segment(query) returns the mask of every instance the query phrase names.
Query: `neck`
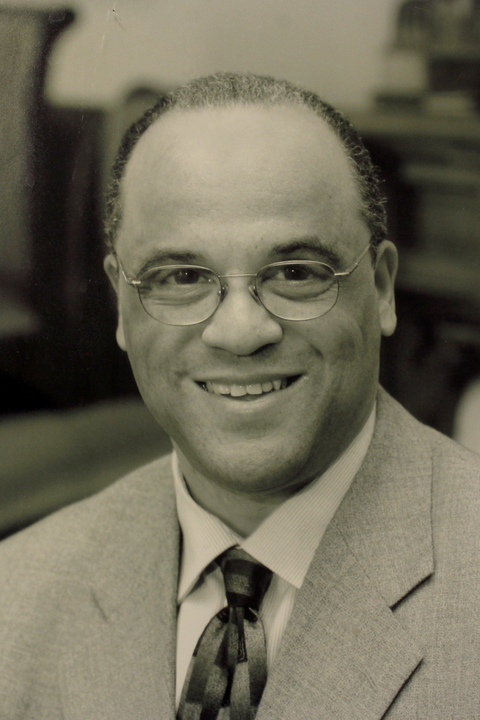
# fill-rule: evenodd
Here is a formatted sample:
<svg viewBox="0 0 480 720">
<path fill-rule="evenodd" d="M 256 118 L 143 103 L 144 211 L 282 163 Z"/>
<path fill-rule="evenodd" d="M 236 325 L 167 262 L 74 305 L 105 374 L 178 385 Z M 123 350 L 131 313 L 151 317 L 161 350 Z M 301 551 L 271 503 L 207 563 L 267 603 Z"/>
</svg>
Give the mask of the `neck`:
<svg viewBox="0 0 480 720">
<path fill-rule="evenodd" d="M 271 493 L 263 492 L 247 493 L 234 491 L 213 481 L 206 477 L 195 468 L 191 464 L 176 446 L 180 469 L 192 497 L 201 507 L 217 517 L 240 536 L 246 537 L 253 533 L 264 520 L 282 503 L 309 482 L 307 481 L 279 492 Z"/>
<path fill-rule="evenodd" d="M 343 442 L 340 448 L 333 443 L 327 443 L 328 452 L 324 448 L 320 460 L 317 456 L 316 461 L 303 466 L 303 472 L 296 474 L 293 468 L 291 473 L 277 479 L 278 485 L 274 477 L 264 478 L 249 477 L 246 485 L 242 483 L 239 488 L 238 477 L 236 486 L 232 487 L 233 482 L 232 478 L 214 477 L 199 468 L 197 464 L 193 465 L 180 449 L 175 441 L 172 441 L 178 457 L 180 471 L 185 479 L 189 492 L 198 505 L 218 518 L 240 536 L 247 537 L 255 531 L 264 520 L 284 502 L 325 472 L 361 434 L 362 428 L 367 429 L 369 415 L 372 421 L 361 447 L 362 461 L 373 431 L 374 414 L 371 410 L 359 427 L 351 428 L 349 433 L 344 435 Z"/>
</svg>

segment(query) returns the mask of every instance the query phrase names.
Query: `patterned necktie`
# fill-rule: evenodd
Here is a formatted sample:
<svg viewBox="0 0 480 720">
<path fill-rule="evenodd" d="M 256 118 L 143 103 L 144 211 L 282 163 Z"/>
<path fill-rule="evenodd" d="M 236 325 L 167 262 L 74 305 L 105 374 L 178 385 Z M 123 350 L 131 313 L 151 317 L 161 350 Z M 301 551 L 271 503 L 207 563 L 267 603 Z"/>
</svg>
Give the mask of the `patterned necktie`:
<svg viewBox="0 0 480 720">
<path fill-rule="evenodd" d="M 253 720 L 265 686 L 267 673 L 265 633 L 258 611 L 271 579 L 272 572 L 238 547 L 233 547 L 216 560 L 223 573 L 228 606 L 219 612 L 207 625 L 196 646 L 185 681 L 176 720 L 216 720 L 221 707 L 230 706 L 230 720 Z"/>
</svg>

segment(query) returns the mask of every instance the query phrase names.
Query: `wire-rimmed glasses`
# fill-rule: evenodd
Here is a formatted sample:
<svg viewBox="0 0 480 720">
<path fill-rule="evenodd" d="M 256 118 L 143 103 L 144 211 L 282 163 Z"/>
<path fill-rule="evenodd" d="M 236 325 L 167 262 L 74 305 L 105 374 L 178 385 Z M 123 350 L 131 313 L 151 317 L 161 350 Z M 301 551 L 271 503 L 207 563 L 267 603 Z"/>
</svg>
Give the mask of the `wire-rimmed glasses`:
<svg viewBox="0 0 480 720">
<path fill-rule="evenodd" d="M 136 289 L 144 309 L 154 319 L 164 324 L 183 326 L 199 324 L 212 316 L 228 292 L 228 285 L 223 280 L 236 277 L 250 277 L 249 290 L 253 297 L 264 306 L 267 311 L 279 319 L 294 321 L 301 321 L 319 318 L 331 310 L 337 301 L 339 290 L 339 281 L 350 276 L 370 249 L 370 242 L 351 267 L 345 271 L 337 272 L 326 263 L 310 260 L 290 260 L 272 263 L 263 267 L 256 273 L 238 273 L 219 275 L 209 268 L 195 265 L 167 265 L 149 268 L 138 279 L 127 277 L 120 260 L 116 258 L 125 282 Z"/>
</svg>

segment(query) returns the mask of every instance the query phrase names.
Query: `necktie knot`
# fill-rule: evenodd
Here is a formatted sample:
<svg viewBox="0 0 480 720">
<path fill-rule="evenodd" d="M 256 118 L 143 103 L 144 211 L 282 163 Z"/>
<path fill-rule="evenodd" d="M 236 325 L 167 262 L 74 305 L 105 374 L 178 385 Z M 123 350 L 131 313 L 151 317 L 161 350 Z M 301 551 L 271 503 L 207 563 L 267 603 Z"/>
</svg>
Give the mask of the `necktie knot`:
<svg viewBox="0 0 480 720">
<path fill-rule="evenodd" d="M 234 547 L 225 552 L 218 560 L 221 569 L 224 577 L 226 596 L 229 607 L 243 607 L 258 610 L 271 581 L 272 571 L 257 561 L 245 551 L 237 547 Z"/>
<path fill-rule="evenodd" d="M 217 720 L 222 707 L 229 707 L 229 720 L 254 720 L 267 678 L 267 660 L 264 627 L 258 611 L 273 573 L 240 548 L 234 546 L 216 559 L 223 574 L 228 606 L 215 615 L 205 629 L 195 649 L 184 686 L 176 720 Z"/>
</svg>

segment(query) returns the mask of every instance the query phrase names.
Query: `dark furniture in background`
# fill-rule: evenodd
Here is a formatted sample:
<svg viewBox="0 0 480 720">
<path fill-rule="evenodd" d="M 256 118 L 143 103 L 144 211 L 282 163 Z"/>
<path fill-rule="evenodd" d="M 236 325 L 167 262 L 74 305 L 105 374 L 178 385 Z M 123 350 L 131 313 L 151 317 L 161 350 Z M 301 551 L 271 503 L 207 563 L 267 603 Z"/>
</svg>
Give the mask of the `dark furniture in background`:
<svg viewBox="0 0 480 720">
<path fill-rule="evenodd" d="M 124 396 L 138 396 L 125 355 L 117 347 L 114 335 L 116 316 L 113 295 L 103 272 L 102 193 L 105 188 L 105 171 L 122 132 L 162 91 L 143 87 L 132 92 L 113 114 L 102 111 L 52 107 L 44 100 L 43 87 L 48 52 L 56 36 L 74 20 L 72 12 L 25 10 L 0 7 L 0 185 L 0 538 L 61 506 L 97 491 L 128 470 L 168 450 L 171 444 L 139 401 Z M 401 260 L 398 288 L 399 326 L 395 335 L 383 344 L 382 383 L 418 418 L 450 434 L 456 405 L 464 386 L 480 369 L 480 119 L 475 116 L 460 118 L 430 117 L 420 112 L 375 112 L 350 114 L 383 172 L 390 207 L 391 235 L 400 248 Z"/>
<path fill-rule="evenodd" d="M 89 109 L 51 107 L 44 99 L 43 87 L 48 54 L 54 40 L 73 21 L 73 12 L 22 10 L 0 7 L 0 266 L 0 539 L 63 506 L 94 493 L 130 470 L 170 450 L 170 441 L 140 401 L 127 360 L 115 342 L 116 311 L 113 295 L 103 271 L 102 194 L 105 184 L 105 167 L 128 119 L 117 113 L 114 122 L 107 113 Z"/>
<path fill-rule="evenodd" d="M 112 154 L 112 126 L 122 124 L 129 114 L 128 105 L 114 118 L 101 111 L 50 107 L 42 96 L 47 54 L 55 37 L 74 19 L 69 11 L 0 10 L 0 51 L 7 69 L 0 91 L 5 111 L 1 119 L 3 161 L 0 166 L 0 184 L 4 201 L 0 210 L 0 383 L 2 413 L 41 408 L 67 408 L 136 393 L 127 360 L 115 345 L 115 304 L 102 268 L 103 246 L 101 197 L 105 182 L 105 162 Z M 351 118 L 368 144 L 385 177 L 390 206 L 391 234 L 402 252 L 398 286 L 399 326 L 396 335 L 385 343 L 382 367 L 382 381 L 417 417 L 446 432 L 451 432 L 455 406 L 464 385 L 480 368 L 480 119 L 473 115 L 453 119 L 408 111 L 353 113 Z M 132 94 L 136 115 L 158 93 L 145 90 Z"/>
<path fill-rule="evenodd" d="M 465 386 L 474 376 L 480 374 L 480 117 L 445 117 L 414 113 L 371 112 L 351 114 L 352 120 L 369 146 L 375 161 L 381 167 L 390 207 L 390 232 L 400 251 L 400 266 L 397 287 L 399 325 L 396 334 L 384 344 L 382 379 L 385 386 L 418 418 L 448 434 L 452 432 L 456 405 Z"/>
<path fill-rule="evenodd" d="M 56 36 L 72 22 L 74 13 L 67 11 L 18 10 L 3 6 L 0 10 L 0 63 L 3 73 L 0 89 L 2 109 L 0 151 L 3 157 L 0 166 L 0 345 L 0 413 L 44 408 L 64 408 L 136 392 L 127 361 L 116 346 L 114 335 L 115 319 L 114 301 L 102 269 L 103 245 L 101 196 L 105 138 L 105 116 L 101 111 L 52 107 L 44 100 L 43 87 L 48 53 Z"/>
</svg>

